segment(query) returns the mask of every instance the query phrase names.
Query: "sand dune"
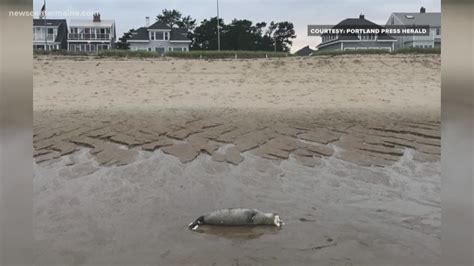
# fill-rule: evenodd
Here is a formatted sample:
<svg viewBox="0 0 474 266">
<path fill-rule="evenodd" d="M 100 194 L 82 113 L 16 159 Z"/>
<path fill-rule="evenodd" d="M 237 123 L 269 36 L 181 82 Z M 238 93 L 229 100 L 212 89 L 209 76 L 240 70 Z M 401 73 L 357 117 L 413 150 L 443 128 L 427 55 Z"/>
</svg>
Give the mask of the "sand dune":
<svg viewBox="0 0 474 266">
<path fill-rule="evenodd" d="M 314 111 L 336 111 L 340 110 L 378 112 L 393 114 L 399 116 L 407 114 L 422 114 L 434 119 L 438 118 L 440 106 L 440 57 L 431 55 L 406 56 L 368 55 L 358 56 L 350 56 L 327 58 L 323 57 L 245 60 L 219 60 L 215 61 L 197 60 L 110 60 L 106 59 L 82 60 L 39 58 L 34 62 L 34 111 L 57 110 L 151 110 L 172 108 L 237 109 L 253 110 L 268 109 L 291 111 L 309 110 Z"/>
</svg>

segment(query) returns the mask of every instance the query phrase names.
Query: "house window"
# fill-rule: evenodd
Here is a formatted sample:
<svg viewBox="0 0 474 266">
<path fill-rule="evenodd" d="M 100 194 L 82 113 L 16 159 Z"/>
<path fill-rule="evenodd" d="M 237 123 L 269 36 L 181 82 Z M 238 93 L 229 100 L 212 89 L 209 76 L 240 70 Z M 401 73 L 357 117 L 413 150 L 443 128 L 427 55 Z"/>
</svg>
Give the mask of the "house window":
<svg viewBox="0 0 474 266">
<path fill-rule="evenodd" d="M 164 32 L 155 32 L 156 36 L 156 40 L 163 40 L 164 38 Z"/>
<path fill-rule="evenodd" d="M 170 38 L 170 32 L 165 32 L 164 37 L 165 40 L 169 40 Z"/>
<path fill-rule="evenodd" d="M 376 35 L 374 34 L 361 34 L 359 38 L 361 39 L 359 40 L 374 40 L 376 39 Z"/>
<path fill-rule="evenodd" d="M 152 51 L 152 48 L 148 47 L 150 48 L 146 49 L 150 52 Z"/>
<path fill-rule="evenodd" d="M 35 28 L 34 33 L 34 37 L 35 35 L 34 39 L 41 39 L 45 37 L 43 35 L 42 37 L 42 32 L 41 28 Z"/>
<path fill-rule="evenodd" d="M 440 35 L 441 33 L 441 32 L 440 28 L 436 28 L 436 35 Z"/>
</svg>

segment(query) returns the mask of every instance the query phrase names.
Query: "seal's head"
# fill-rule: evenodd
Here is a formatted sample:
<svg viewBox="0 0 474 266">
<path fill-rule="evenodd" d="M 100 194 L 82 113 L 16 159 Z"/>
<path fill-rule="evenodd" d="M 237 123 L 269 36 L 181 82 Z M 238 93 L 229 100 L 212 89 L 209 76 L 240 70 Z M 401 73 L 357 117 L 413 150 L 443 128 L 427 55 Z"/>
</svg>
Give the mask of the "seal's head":
<svg viewBox="0 0 474 266">
<path fill-rule="evenodd" d="M 199 225 L 203 224 L 204 220 L 204 216 L 201 216 L 199 217 L 193 222 L 188 225 L 188 228 L 192 230 L 196 230 L 199 226 Z"/>
<path fill-rule="evenodd" d="M 275 226 L 279 227 L 283 225 L 284 225 L 284 223 L 280 218 L 278 214 L 274 214 L 274 221 L 273 221 L 275 225 Z"/>
</svg>

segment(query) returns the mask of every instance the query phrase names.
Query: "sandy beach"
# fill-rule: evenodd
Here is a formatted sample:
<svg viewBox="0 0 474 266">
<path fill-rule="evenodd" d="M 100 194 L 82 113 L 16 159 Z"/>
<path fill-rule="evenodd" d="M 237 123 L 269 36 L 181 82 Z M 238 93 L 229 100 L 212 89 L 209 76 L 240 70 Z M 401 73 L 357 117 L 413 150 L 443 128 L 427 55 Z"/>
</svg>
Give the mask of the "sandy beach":
<svg viewBox="0 0 474 266">
<path fill-rule="evenodd" d="M 43 266 L 57 261 L 76 265 L 120 262 L 125 263 L 223 265 L 286 265 L 290 263 L 306 265 L 316 263 L 437 263 L 440 256 L 440 78 L 440 55 L 344 55 L 346 56 L 241 60 L 126 59 L 39 56 L 34 61 L 34 101 L 35 233 L 38 244 L 37 263 Z M 287 224 L 281 229 L 205 229 L 196 233 L 187 230 L 186 225 L 197 216 L 216 208 L 247 207 L 279 212 Z"/>
</svg>

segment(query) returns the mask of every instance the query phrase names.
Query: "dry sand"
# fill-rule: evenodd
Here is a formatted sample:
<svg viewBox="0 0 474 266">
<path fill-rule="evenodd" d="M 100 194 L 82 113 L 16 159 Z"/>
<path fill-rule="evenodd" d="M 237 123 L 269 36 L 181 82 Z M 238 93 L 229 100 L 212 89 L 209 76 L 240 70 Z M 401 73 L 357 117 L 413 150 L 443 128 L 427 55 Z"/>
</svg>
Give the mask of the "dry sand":
<svg viewBox="0 0 474 266">
<path fill-rule="evenodd" d="M 74 264 L 95 264 L 109 262 L 178 264 L 286 264 L 293 262 L 313 265 L 315 261 L 339 263 L 433 263 L 439 260 L 440 216 L 440 57 L 435 55 L 351 55 L 351 56 L 246 60 L 127 60 L 38 57 L 34 63 L 34 120 L 36 234 L 39 244 L 37 260 L 39 264 L 48 264 L 52 261 Z M 215 209 L 235 206 L 259 208 L 265 211 L 278 211 L 288 224 L 281 230 L 262 229 L 248 230 L 205 230 L 200 234 L 187 231 L 185 225 L 198 215 Z"/>
</svg>

